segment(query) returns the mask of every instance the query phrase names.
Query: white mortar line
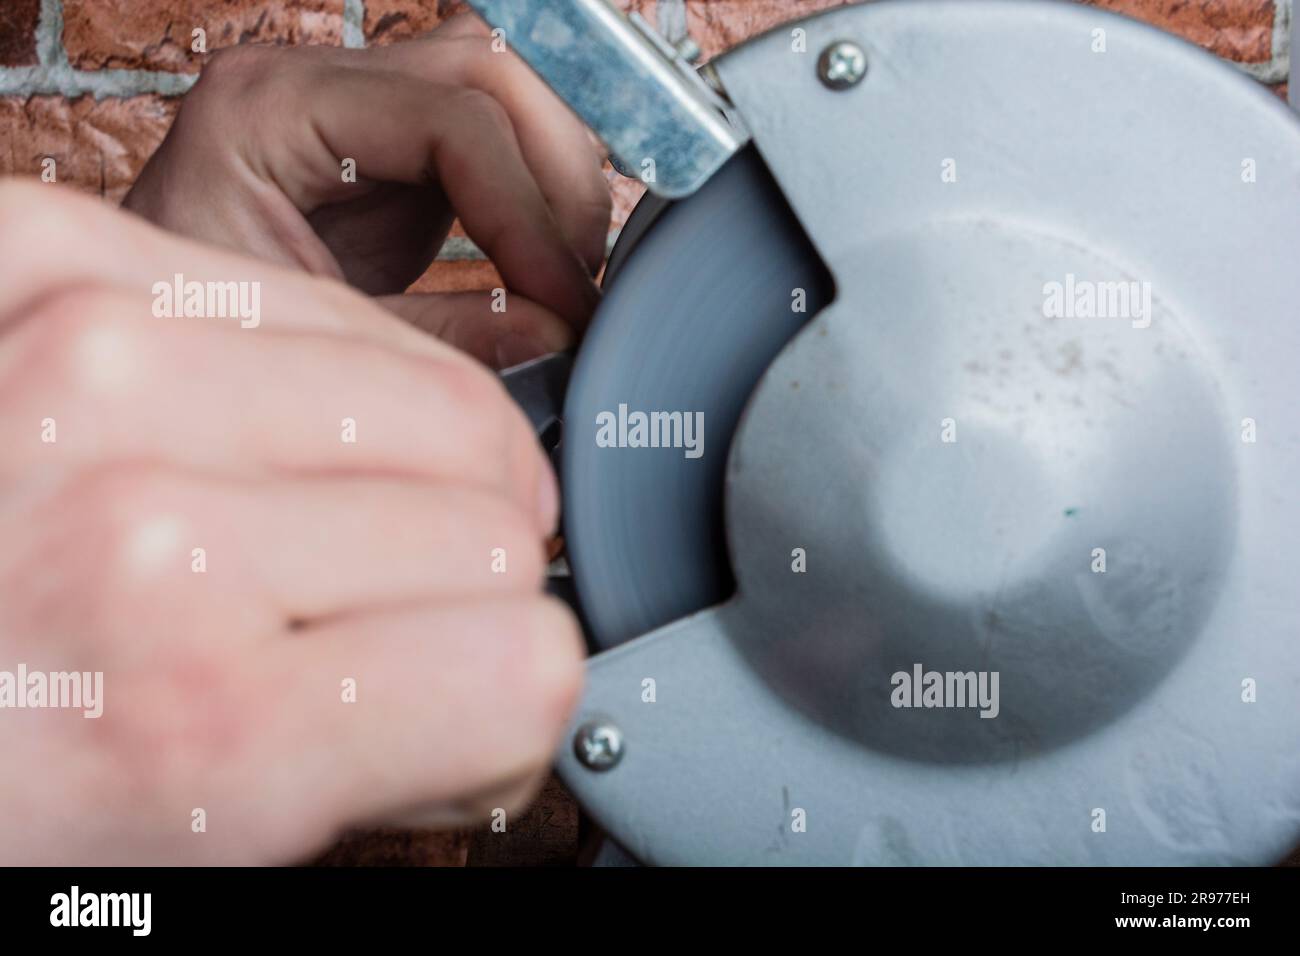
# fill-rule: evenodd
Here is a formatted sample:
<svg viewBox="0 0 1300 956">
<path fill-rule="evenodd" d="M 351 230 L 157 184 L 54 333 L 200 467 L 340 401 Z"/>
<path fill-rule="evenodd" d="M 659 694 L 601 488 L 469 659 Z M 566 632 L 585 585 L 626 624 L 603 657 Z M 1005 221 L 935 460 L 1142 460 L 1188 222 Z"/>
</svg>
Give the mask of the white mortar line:
<svg viewBox="0 0 1300 956">
<path fill-rule="evenodd" d="M 1274 60 L 1285 58 L 1284 77 L 1288 83 L 1288 101 L 1293 108 L 1300 110 L 1300 91 L 1290 77 L 1290 66 L 1300 55 L 1300 37 L 1293 28 L 1294 10 L 1293 0 L 1276 0 L 1273 46 Z"/>
<path fill-rule="evenodd" d="M 62 43 L 63 19 L 62 0 L 41 0 L 39 18 L 36 33 L 36 41 L 38 64 L 45 66 L 56 66 L 61 63 L 66 63 L 66 55 Z"/>
<path fill-rule="evenodd" d="M 125 98 L 148 94 L 155 94 L 166 97 L 182 95 L 197 81 L 197 75 L 121 69 L 90 71 L 73 70 L 66 63 L 58 66 L 14 67 L 0 68 L 0 96 L 22 96 L 59 95 L 69 98 L 91 95 L 97 99 L 110 98 Z"/>
<path fill-rule="evenodd" d="M 38 66 L 0 68 L 0 95 L 60 95 L 70 97 L 93 95 L 96 99 L 153 94 L 164 96 L 184 95 L 197 80 L 197 75 L 145 70 L 112 70 L 84 71 L 72 69 L 61 41 L 63 22 L 62 0 L 42 0 L 37 33 Z M 1276 0 L 1269 62 L 1232 64 L 1260 82 L 1272 85 L 1286 81 L 1289 77 L 1292 0 Z M 686 32 L 685 0 L 656 0 L 657 29 L 669 40 L 679 40 Z M 364 47 L 364 0 L 343 0 L 343 46 Z"/>
<path fill-rule="evenodd" d="M 447 238 L 435 261 L 446 262 L 469 261 L 484 261 L 488 258 L 479 247 L 469 238 L 462 236 L 455 236 Z M 606 248 L 607 255 L 611 252 L 621 232 L 621 228 L 615 228 L 610 231 L 607 237 Z"/>
<path fill-rule="evenodd" d="M 351 48 L 362 48 L 366 45 L 364 31 L 365 9 L 364 0 L 343 0 L 343 19 L 342 42 L 344 47 Z"/>
<path fill-rule="evenodd" d="M 485 255 L 474 242 L 466 237 L 458 236 L 447 237 L 436 258 L 440 261 L 475 261 L 485 259 Z"/>
<path fill-rule="evenodd" d="M 658 31 L 665 39 L 674 44 L 685 38 L 688 32 L 686 15 L 685 0 L 657 0 L 656 7 L 656 27 Z"/>
<path fill-rule="evenodd" d="M 166 97 L 183 95 L 197 80 L 197 75 L 160 71 L 116 69 L 93 71 L 73 70 L 62 42 L 63 20 L 63 0 L 42 0 L 36 38 L 38 66 L 0 68 L 0 95 L 15 96 L 59 95 L 71 98 L 89 94 L 97 99 L 155 94 Z M 1233 64 L 1262 83 L 1275 84 L 1288 80 L 1291 55 L 1291 17 L 1294 0 L 1276 0 L 1270 60 L 1264 63 Z M 685 0 L 656 0 L 656 26 L 662 35 L 674 42 L 687 34 Z M 343 0 L 343 46 L 354 48 L 364 47 L 365 0 Z M 451 237 L 439 252 L 438 261 L 480 261 L 487 258 L 478 246 L 466 237 Z M 612 248 L 618 237 L 618 230 L 610 232 L 607 248 Z M 1300 103 L 1300 90 L 1290 89 L 1292 104 Z"/>
<path fill-rule="evenodd" d="M 94 71 L 74 70 L 70 64 L 62 40 L 64 22 L 62 0 L 41 0 L 40 15 L 36 33 L 38 65 L 25 67 L 0 67 L 0 95 L 19 96 L 59 95 L 69 98 L 91 95 L 98 99 L 109 97 L 127 97 L 153 93 L 164 97 L 184 94 L 197 79 L 196 75 L 171 73 L 160 71 L 115 69 Z"/>
<path fill-rule="evenodd" d="M 1273 86 L 1288 79 L 1290 58 L 1289 41 L 1292 0 L 1275 0 L 1274 20 L 1271 38 L 1270 60 L 1264 62 L 1254 63 L 1238 63 L 1234 61 L 1228 61 L 1258 81 Z"/>
</svg>

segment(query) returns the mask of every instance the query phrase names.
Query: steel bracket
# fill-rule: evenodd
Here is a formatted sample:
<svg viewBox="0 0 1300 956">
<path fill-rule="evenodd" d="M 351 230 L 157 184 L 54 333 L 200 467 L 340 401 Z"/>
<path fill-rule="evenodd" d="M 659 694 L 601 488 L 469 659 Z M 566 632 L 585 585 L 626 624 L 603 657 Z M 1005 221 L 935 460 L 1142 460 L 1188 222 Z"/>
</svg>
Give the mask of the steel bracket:
<svg viewBox="0 0 1300 956">
<path fill-rule="evenodd" d="M 499 29 L 504 40 L 608 146 L 612 163 L 624 173 L 641 179 L 652 193 L 672 200 L 689 196 L 748 141 L 748 135 L 725 113 L 726 103 L 695 71 L 676 48 L 654 32 L 639 16 L 627 17 L 603 0 L 570 0 L 561 4 L 544 0 L 469 0 L 471 7 L 494 28 Z"/>
</svg>

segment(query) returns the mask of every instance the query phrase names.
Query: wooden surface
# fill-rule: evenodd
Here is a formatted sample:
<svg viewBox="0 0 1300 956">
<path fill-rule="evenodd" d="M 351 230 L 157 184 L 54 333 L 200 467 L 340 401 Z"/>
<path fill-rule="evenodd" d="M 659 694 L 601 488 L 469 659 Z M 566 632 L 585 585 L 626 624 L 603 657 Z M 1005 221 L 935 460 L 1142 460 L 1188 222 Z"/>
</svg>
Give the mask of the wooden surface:
<svg viewBox="0 0 1300 956">
<path fill-rule="evenodd" d="M 558 779 L 551 776 L 526 812 L 506 821 L 505 832 L 494 832 L 488 823 L 476 828 L 445 832 L 385 828 L 350 832 L 312 863 L 321 866 L 541 866 L 572 865 L 577 859 L 579 836 L 579 811 L 576 802 Z"/>
<path fill-rule="evenodd" d="M 578 863 L 580 839 L 580 812 L 577 803 L 556 777 L 551 776 L 527 812 L 508 825 L 505 833 L 495 833 L 487 826 L 447 833 L 390 829 L 360 831 L 350 834 L 315 861 L 315 865 L 340 866 L 566 866 Z M 1300 867 L 1300 845 L 1278 865 Z"/>
</svg>

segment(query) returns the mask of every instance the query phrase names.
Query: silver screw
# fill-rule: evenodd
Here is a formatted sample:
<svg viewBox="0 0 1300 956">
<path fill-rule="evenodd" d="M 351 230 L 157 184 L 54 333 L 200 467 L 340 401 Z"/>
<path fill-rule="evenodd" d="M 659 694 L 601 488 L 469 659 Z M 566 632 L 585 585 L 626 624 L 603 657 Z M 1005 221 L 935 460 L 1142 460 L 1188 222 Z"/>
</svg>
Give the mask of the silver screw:
<svg viewBox="0 0 1300 956">
<path fill-rule="evenodd" d="M 574 751 L 581 764 L 594 771 L 606 771 L 618 764 L 624 754 L 624 743 L 621 731 L 610 722 L 593 720 L 582 725 L 578 730 L 574 739 Z"/>
<path fill-rule="evenodd" d="M 833 90 L 843 90 L 853 87 L 865 77 L 867 70 L 867 62 L 865 53 L 859 45 L 850 41 L 835 41 L 823 51 L 818 62 L 819 76 L 824 85 Z"/>
</svg>

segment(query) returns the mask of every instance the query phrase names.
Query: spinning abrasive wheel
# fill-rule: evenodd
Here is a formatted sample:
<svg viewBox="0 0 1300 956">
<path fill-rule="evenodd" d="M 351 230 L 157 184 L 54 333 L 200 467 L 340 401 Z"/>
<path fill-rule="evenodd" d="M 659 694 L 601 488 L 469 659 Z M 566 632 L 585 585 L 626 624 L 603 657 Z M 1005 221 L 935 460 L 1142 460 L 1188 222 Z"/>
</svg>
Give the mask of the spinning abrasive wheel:
<svg viewBox="0 0 1300 956">
<path fill-rule="evenodd" d="M 568 382 L 562 455 L 566 542 L 581 609 L 599 648 L 560 771 L 584 807 L 643 863 L 1189 864 L 1273 862 L 1300 838 L 1300 391 L 1294 366 L 1300 355 L 1300 124 L 1282 102 L 1215 58 L 1151 28 L 1075 4 L 986 0 L 885 2 L 835 9 L 749 42 L 710 65 L 708 86 L 664 43 L 595 0 L 561 4 L 477 0 L 475 5 L 634 171 L 653 158 L 658 196 L 639 207 L 614 256 L 605 299 Z M 601 447 L 597 423 L 636 412 L 703 413 L 703 455 L 678 447 Z"/>
</svg>

